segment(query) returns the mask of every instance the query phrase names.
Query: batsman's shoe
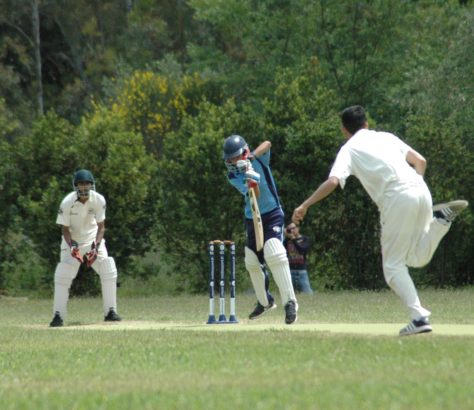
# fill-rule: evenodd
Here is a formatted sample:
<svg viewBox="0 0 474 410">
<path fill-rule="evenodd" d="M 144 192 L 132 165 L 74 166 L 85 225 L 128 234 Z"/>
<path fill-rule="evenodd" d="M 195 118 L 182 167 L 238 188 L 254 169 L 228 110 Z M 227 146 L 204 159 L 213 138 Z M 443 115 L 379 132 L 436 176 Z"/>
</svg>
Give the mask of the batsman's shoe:
<svg viewBox="0 0 474 410">
<path fill-rule="evenodd" d="M 63 325 L 63 321 L 59 313 L 60 312 L 55 312 L 55 314 L 49 326 L 52 327 L 62 327 Z"/>
<path fill-rule="evenodd" d="M 451 202 L 436 204 L 438 205 L 433 206 L 433 210 L 435 218 L 443 219 L 447 222 L 450 223 L 468 206 L 468 202 L 464 200 L 456 200 Z"/>
<path fill-rule="evenodd" d="M 296 301 L 292 300 L 289 300 L 285 306 L 285 323 L 287 324 L 291 324 L 297 321 L 297 315 L 298 305 Z"/>
<path fill-rule="evenodd" d="M 261 305 L 258 301 L 255 308 L 250 314 L 249 317 L 250 320 L 256 319 L 262 316 L 269 311 L 275 309 L 277 306 L 273 299 L 269 299 L 269 304 L 266 306 Z"/>
<path fill-rule="evenodd" d="M 421 318 L 413 320 L 406 326 L 400 330 L 399 335 L 401 336 L 405 336 L 417 334 L 422 333 L 427 333 L 432 331 L 432 328 L 430 324 L 429 319 L 428 317 L 421 317 Z"/>
<path fill-rule="evenodd" d="M 120 321 L 122 320 L 120 316 L 117 314 L 113 308 L 110 308 L 110 309 L 108 313 L 104 318 L 104 321 L 108 321 L 112 322 L 116 321 Z"/>
</svg>

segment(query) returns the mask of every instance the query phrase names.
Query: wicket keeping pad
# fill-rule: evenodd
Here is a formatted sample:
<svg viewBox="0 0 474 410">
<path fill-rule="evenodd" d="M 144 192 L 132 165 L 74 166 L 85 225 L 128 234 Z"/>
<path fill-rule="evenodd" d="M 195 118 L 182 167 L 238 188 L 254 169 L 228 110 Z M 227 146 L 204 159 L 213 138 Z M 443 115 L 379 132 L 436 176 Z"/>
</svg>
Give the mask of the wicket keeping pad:
<svg viewBox="0 0 474 410">
<path fill-rule="evenodd" d="M 55 271 L 54 280 L 55 283 L 69 287 L 72 283 L 73 279 L 76 277 L 79 267 L 78 265 L 72 265 L 62 262 L 57 264 Z"/>
</svg>

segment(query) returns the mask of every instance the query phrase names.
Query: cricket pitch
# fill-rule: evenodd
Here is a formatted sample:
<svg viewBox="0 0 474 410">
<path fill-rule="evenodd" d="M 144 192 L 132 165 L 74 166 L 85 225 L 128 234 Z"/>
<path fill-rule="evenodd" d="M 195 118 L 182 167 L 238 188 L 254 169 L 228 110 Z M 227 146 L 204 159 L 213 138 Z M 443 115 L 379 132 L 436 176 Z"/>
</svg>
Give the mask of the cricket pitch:
<svg viewBox="0 0 474 410">
<path fill-rule="evenodd" d="M 63 327 L 54 329 L 55 330 L 92 330 L 113 331 L 158 330 L 201 331 L 220 332 L 269 331 L 290 331 L 294 332 L 305 331 L 321 332 L 339 334 L 367 335 L 378 336 L 397 336 L 400 329 L 406 325 L 406 323 L 297 323 L 290 325 L 280 324 L 256 323 L 246 320 L 241 323 L 235 324 L 213 324 L 197 323 L 193 324 L 187 323 L 144 321 L 126 321 L 110 323 L 82 324 L 67 325 Z M 470 324 L 433 324 L 433 332 L 425 335 L 431 335 L 429 334 L 448 336 L 474 336 L 474 325 Z"/>
</svg>

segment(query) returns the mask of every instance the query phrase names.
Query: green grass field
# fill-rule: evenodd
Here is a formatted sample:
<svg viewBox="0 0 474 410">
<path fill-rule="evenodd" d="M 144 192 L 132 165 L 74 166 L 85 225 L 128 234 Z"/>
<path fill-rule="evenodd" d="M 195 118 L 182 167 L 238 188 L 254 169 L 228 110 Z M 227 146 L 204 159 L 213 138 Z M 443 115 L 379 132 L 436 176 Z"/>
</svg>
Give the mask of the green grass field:
<svg viewBox="0 0 474 410">
<path fill-rule="evenodd" d="M 125 320 L 119 324 L 102 324 L 101 299 L 72 299 L 69 304 L 69 316 L 65 328 L 51 329 L 46 326 L 51 319 L 51 300 L 36 300 L 17 298 L 0 298 L 0 409 L 375 409 L 473 409 L 474 403 L 474 288 L 448 291 L 420 291 L 422 302 L 433 311 L 434 333 L 403 338 L 397 336 L 398 329 L 406 323 L 406 313 L 395 295 L 389 292 L 347 292 L 325 293 L 299 297 L 300 309 L 298 322 L 291 326 L 283 325 L 284 312 L 281 306 L 258 321 L 249 321 L 245 318 L 253 307 L 254 297 L 238 294 L 237 306 L 239 325 L 206 325 L 208 300 L 205 296 L 119 297 L 119 311 Z"/>
</svg>

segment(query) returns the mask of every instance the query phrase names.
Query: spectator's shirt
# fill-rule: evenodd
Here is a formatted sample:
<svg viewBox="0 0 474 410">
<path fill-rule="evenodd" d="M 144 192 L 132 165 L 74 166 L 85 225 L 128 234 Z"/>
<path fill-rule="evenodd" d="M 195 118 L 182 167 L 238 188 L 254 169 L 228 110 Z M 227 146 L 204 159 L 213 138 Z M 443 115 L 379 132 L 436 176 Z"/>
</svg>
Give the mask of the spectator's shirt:
<svg viewBox="0 0 474 410">
<path fill-rule="evenodd" d="M 285 239 L 284 244 L 287 251 L 288 258 L 291 270 L 307 270 L 307 265 L 306 258 L 310 247 L 310 243 L 309 239 L 305 236 L 300 236 L 299 238 L 293 239 Z"/>
</svg>

